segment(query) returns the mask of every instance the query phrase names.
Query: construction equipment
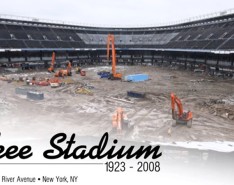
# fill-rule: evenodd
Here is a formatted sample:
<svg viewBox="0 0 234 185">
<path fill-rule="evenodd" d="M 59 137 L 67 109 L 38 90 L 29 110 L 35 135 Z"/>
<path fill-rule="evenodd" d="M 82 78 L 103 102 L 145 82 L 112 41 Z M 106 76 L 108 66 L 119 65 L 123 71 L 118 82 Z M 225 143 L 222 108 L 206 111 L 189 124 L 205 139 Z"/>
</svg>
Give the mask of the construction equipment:
<svg viewBox="0 0 234 185">
<path fill-rule="evenodd" d="M 67 69 L 63 70 L 65 69 L 60 69 L 59 71 L 55 73 L 55 77 L 60 77 L 71 76 L 72 74 L 71 69 L 72 71 L 72 65 L 71 61 L 68 61 L 67 65 Z"/>
<path fill-rule="evenodd" d="M 59 87 L 61 84 L 61 80 L 60 80 L 57 78 L 46 79 L 40 80 L 37 81 L 35 77 L 34 76 L 31 82 L 32 85 L 43 86 L 49 86 L 49 85 L 53 88 Z"/>
<path fill-rule="evenodd" d="M 110 45 L 111 43 L 112 51 L 112 72 L 109 77 L 108 79 L 115 80 L 120 80 L 122 79 L 122 75 L 121 73 L 117 73 L 116 70 L 116 56 L 115 43 L 115 39 L 113 34 L 109 34 L 107 40 L 107 60 L 109 60 L 110 56 Z"/>
<path fill-rule="evenodd" d="M 127 121 L 127 117 L 124 113 L 123 109 L 120 107 L 119 106 L 112 117 L 112 128 L 118 132 L 121 132 L 122 130 L 126 130 L 128 127 L 129 126 Z"/>
<path fill-rule="evenodd" d="M 48 69 L 48 71 L 49 73 L 54 72 L 55 56 L 56 58 L 55 52 L 53 52 L 52 55 L 51 65 Z"/>
<path fill-rule="evenodd" d="M 82 70 L 80 72 L 81 77 L 82 76 L 86 76 L 86 71 Z"/>
<path fill-rule="evenodd" d="M 77 73 L 75 74 L 80 74 L 81 70 L 82 70 L 81 67 L 76 67 L 75 72 Z"/>
<path fill-rule="evenodd" d="M 86 71 L 85 71 L 80 67 L 76 67 L 75 71 L 77 73 L 75 74 L 80 74 L 82 76 L 86 76 Z"/>
<path fill-rule="evenodd" d="M 62 82 L 59 78 L 53 78 L 49 79 L 49 80 L 51 88 L 56 88 L 61 86 Z"/>
<path fill-rule="evenodd" d="M 171 93 L 171 100 L 172 116 L 173 120 L 175 120 L 175 122 L 173 122 L 172 126 L 176 126 L 178 124 L 176 123 L 181 124 L 186 124 L 190 129 L 192 126 L 192 120 L 193 116 L 191 111 L 185 112 L 184 113 L 183 108 L 181 100 L 175 95 L 173 94 L 175 93 Z M 177 105 L 178 111 L 178 113 L 175 109 L 175 104 Z"/>
<path fill-rule="evenodd" d="M 99 72 L 97 73 L 100 77 L 101 78 L 109 78 L 110 76 L 110 72 L 104 71 Z"/>
</svg>

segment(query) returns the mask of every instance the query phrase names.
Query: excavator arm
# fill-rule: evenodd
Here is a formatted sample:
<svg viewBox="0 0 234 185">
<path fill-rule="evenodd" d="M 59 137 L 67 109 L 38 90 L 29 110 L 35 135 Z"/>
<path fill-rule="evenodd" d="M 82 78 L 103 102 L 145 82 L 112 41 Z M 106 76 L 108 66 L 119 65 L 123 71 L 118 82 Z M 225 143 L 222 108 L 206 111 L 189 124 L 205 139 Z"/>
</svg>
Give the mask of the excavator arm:
<svg viewBox="0 0 234 185">
<path fill-rule="evenodd" d="M 54 72 L 55 56 L 56 58 L 55 52 L 53 52 L 52 55 L 51 65 L 49 69 L 48 67 L 48 72 L 51 72 L 49 73 Z"/>
<path fill-rule="evenodd" d="M 107 60 L 109 60 L 110 56 L 110 46 L 111 44 L 112 52 L 112 73 L 115 77 L 116 71 L 116 55 L 115 44 L 115 40 L 114 35 L 110 34 L 108 35 L 107 44 Z"/>
<path fill-rule="evenodd" d="M 180 118 L 183 114 L 183 108 L 181 100 L 174 95 L 174 93 L 171 93 L 171 101 L 172 115 L 172 116 L 174 120 L 176 116 L 175 113 L 175 103 L 177 105 L 178 111 L 178 115 Z"/>
<path fill-rule="evenodd" d="M 111 44 L 112 54 L 112 74 L 108 75 L 108 79 L 113 79 L 111 80 L 117 79 L 115 80 L 120 80 L 122 79 L 122 75 L 121 73 L 117 73 L 116 70 L 116 55 L 115 44 L 115 40 L 114 35 L 110 34 L 109 34 L 107 40 L 107 60 L 109 60 L 110 56 L 110 46 Z"/>
<path fill-rule="evenodd" d="M 110 41 L 111 43 L 110 39 L 110 35 L 108 35 L 107 42 L 107 60 L 111 59 L 110 58 Z"/>
<path fill-rule="evenodd" d="M 72 65 L 70 61 L 69 61 L 67 66 L 67 70 L 69 74 L 70 73 L 72 68 Z"/>
</svg>

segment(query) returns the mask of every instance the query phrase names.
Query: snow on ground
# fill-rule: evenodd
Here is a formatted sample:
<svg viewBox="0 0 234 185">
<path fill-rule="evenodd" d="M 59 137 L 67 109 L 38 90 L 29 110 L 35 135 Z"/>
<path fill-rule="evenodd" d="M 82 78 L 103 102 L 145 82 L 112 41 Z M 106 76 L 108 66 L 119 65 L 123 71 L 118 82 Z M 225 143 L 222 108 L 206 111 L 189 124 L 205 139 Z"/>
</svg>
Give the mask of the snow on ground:
<svg viewBox="0 0 234 185">
<path fill-rule="evenodd" d="M 209 150 L 221 152 L 234 152 L 234 142 L 230 142 L 224 141 L 226 142 L 178 142 L 168 143 L 152 142 L 149 144 L 154 145 L 171 146 L 176 147 L 180 147 L 192 149 L 207 150 Z"/>
</svg>

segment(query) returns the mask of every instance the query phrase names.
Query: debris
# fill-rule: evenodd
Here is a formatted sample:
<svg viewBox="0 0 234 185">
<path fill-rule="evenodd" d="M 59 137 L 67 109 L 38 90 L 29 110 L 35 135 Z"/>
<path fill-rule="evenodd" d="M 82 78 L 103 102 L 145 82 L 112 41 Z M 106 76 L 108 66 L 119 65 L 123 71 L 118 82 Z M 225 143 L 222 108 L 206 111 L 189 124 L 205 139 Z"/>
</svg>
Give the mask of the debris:
<svg viewBox="0 0 234 185">
<path fill-rule="evenodd" d="M 85 84 L 84 83 L 84 87 L 88 89 L 94 89 L 95 87 L 91 85 Z"/>
<path fill-rule="evenodd" d="M 193 135 L 189 136 L 194 140 L 197 140 L 197 138 Z"/>
<path fill-rule="evenodd" d="M 145 93 L 138 92 L 134 91 L 127 91 L 127 95 L 130 97 L 139 98 L 145 98 L 146 94 L 145 96 Z"/>
<path fill-rule="evenodd" d="M 75 70 L 75 71 L 76 74 L 80 74 L 81 70 L 82 70 L 81 67 L 77 67 Z"/>
<path fill-rule="evenodd" d="M 18 82 L 24 82 L 24 81 L 23 77 L 19 77 Z"/>
<path fill-rule="evenodd" d="M 4 70 L 7 72 L 15 73 L 19 71 L 19 68 L 5 68 Z"/>
<path fill-rule="evenodd" d="M 171 130 L 171 127 L 169 127 L 167 132 L 170 137 L 172 132 Z"/>
<path fill-rule="evenodd" d="M 204 70 L 199 69 L 195 69 L 194 72 L 195 73 L 204 73 Z"/>
<path fill-rule="evenodd" d="M 1 75 L 0 80 L 4 81 L 8 81 L 8 78 L 4 76 L 2 76 Z"/>
<path fill-rule="evenodd" d="M 224 104 L 226 103 L 222 100 L 216 99 L 210 99 L 208 103 L 211 104 Z"/>
<path fill-rule="evenodd" d="M 178 78 L 176 76 L 172 75 L 167 75 L 169 76 L 164 76 L 164 78 L 170 80 L 168 79 L 173 79 Z"/>
<path fill-rule="evenodd" d="M 199 79 L 201 80 L 190 80 L 190 82 L 204 82 L 206 80 L 203 79 Z"/>
<path fill-rule="evenodd" d="M 64 83 L 67 84 L 74 84 L 76 82 L 74 80 L 70 78 L 67 78 L 61 81 Z"/>
<path fill-rule="evenodd" d="M 50 84 L 49 80 L 45 80 L 47 81 L 40 81 L 35 83 L 35 85 L 42 86 L 49 86 Z"/>
<path fill-rule="evenodd" d="M 15 88 L 15 93 L 19 95 L 27 95 L 27 92 L 31 91 L 34 89 L 30 89 L 25 87 L 19 87 Z"/>
<path fill-rule="evenodd" d="M 30 80 L 28 79 L 26 79 L 26 85 L 30 85 Z"/>
<path fill-rule="evenodd" d="M 28 91 L 30 92 L 27 92 L 27 98 L 33 100 L 43 100 L 44 98 L 44 93 L 32 91 Z"/>
<path fill-rule="evenodd" d="M 121 101 L 127 103 L 134 104 L 134 102 L 133 101 L 129 101 L 124 99 L 122 99 L 111 97 L 107 97 L 112 100 Z"/>
<path fill-rule="evenodd" d="M 49 80 L 51 88 L 55 88 L 60 87 L 62 83 L 60 79 L 58 78 L 52 78 Z"/>
<path fill-rule="evenodd" d="M 74 92 L 74 87 L 72 86 L 66 86 L 58 91 L 65 93 L 66 91 L 66 93 L 70 93 Z"/>
<path fill-rule="evenodd" d="M 222 100 L 225 104 L 230 105 L 234 105 L 234 99 L 232 98 L 228 98 L 223 100 Z"/>
<path fill-rule="evenodd" d="M 178 78 L 176 76 L 172 75 L 171 76 L 170 74 L 169 79 L 173 79 Z"/>
<path fill-rule="evenodd" d="M 227 117 L 231 120 L 234 120 L 234 115 L 229 115 L 229 117 Z"/>
<path fill-rule="evenodd" d="M 92 92 L 86 88 L 82 87 L 77 89 L 76 89 L 75 93 L 80 94 L 93 95 L 93 92 Z"/>
<path fill-rule="evenodd" d="M 82 70 L 80 72 L 81 77 L 82 76 L 86 76 L 86 71 Z"/>
<path fill-rule="evenodd" d="M 50 83 L 51 88 L 56 88 L 60 86 L 60 83 Z"/>
</svg>

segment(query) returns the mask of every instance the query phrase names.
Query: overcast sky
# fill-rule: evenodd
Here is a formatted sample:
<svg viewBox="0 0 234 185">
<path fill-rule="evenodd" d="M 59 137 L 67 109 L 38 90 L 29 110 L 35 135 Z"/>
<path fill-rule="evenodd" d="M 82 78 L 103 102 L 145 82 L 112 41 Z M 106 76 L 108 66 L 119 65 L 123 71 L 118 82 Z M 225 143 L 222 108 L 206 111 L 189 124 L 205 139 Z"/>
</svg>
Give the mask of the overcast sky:
<svg viewBox="0 0 234 185">
<path fill-rule="evenodd" d="M 5 14 L 21 16 L 34 17 L 46 19 L 69 21 L 79 23 L 83 25 L 89 25 L 106 26 L 110 25 L 126 27 L 127 26 L 143 26 L 145 25 L 150 26 L 157 25 L 161 23 L 168 23 L 185 19 L 196 16 L 202 15 L 234 8 L 234 0 L 0 0 L 1 3 L 0 8 L 0 14 Z"/>
</svg>

